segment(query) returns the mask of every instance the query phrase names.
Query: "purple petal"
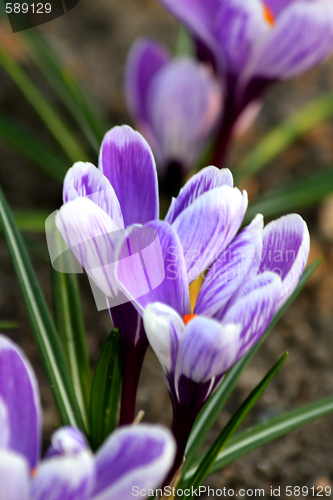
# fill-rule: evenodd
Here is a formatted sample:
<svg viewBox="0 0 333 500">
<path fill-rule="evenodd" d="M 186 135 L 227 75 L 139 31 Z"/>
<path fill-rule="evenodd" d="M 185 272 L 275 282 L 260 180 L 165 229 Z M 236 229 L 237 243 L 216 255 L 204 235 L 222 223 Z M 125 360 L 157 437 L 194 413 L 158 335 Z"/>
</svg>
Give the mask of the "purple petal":
<svg viewBox="0 0 333 500">
<path fill-rule="evenodd" d="M 39 464 L 34 478 L 31 482 L 31 489 L 30 493 L 33 500 L 88 500 L 94 485 L 94 461 L 91 452 L 83 452 L 75 456 L 58 456 L 45 460 Z"/>
<path fill-rule="evenodd" d="M 207 274 L 201 287 L 195 308 L 194 313 L 212 317 L 218 312 L 218 317 L 223 317 L 223 310 L 235 292 L 241 287 L 245 280 L 256 275 L 259 269 L 262 253 L 263 229 L 263 216 L 257 215 L 250 225 L 241 231 L 234 239 L 224 252 L 220 255 L 211 267 Z"/>
<path fill-rule="evenodd" d="M 0 500 L 29 500 L 29 471 L 28 462 L 21 456 L 8 450 L 0 450 Z"/>
<path fill-rule="evenodd" d="M 312 68 L 327 58 L 333 49 L 333 3 L 325 0 L 314 2 L 295 2 L 283 11 L 276 24 L 262 46 L 258 53 L 251 69 L 251 74 L 257 76 L 271 79 L 291 77 L 306 71 Z"/>
<path fill-rule="evenodd" d="M 146 127 L 147 119 L 147 94 L 151 83 L 156 74 L 165 66 L 170 59 L 170 56 L 164 48 L 154 41 L 147 39 L 139 39 L 133 46 L 128 57 L 126 67 L 126 95 L 129 108 L 139 127 Z"/>
<path fill-rule="evenodd" d="M 264 230 L 263 251 L 260 272 L 271 271 L 279 275 L 282 281 L 282 293 L 277 307 L 280 308 L 295 289 L 302 275 L 309 256 L 310 240 L 308 229 L 306 224 L 302 218 L 296 214 L 291 214 L 273 221 L 266 226 Z"/>
<path fill-rule="evenodd" d="M 182 58 L 175 60 L 163 68 L 155 77 L 149 90 L 148 97 L 149 106 L 148 110 L 150 123 L 158 150 L 159 163 L 163 165 L 171 161 L 179 163 L 187 168 L 191 168 L 202 152 L 208 137 L 222 110 L 222 99 L 220 85 L 210 72 L 203 66 L 189 59 Z"/>
<path fill-rule="evenodd" d="M 225 185 L 205 193 L 196 200 L 179 215 L 173 224 L 181 242 L 183 248 L 189 280 L 190 282 L 194 280 L 211 265 L 232 240 L 239 229 L 243 219 L 247 206 L 247 195 L 244 191 L 244 195 L 236 188 L 231 188 Z"/>
<path fill-rule="evenodd" d="M 9 419 L 7 407 L 1 397 L 0 398 L 0 450 L 4 448 L 7 448 L 9 443 L 10 438 L 10 434 Z"/>
<path fill-rule="evenodd" d="M 79 197 L 87 197 L 108 214 L 120 230 L 124 225 L 119 203 L 113 188 L 107 178 L 92 163 L 76 162 L 73 167 L 69 169 L 64 179 L 63 194 L 64 203 L 75 200 Z"/>
<path fill-rule="evenodd" d="M 39 457 L 40 449 L 41 414 L 40 399 L 38 385 L 35 375 L 29 361 L 19 347 L 2 335 L 0 335 L 0 395 L 7 409 L 10 429 L 10 436 L 8 448 L 26 457 L 29 463 L 31 468 L 35 467 Z"/>
<path fill-rule="evenodd" d="M 76 456 L 84 451 L 88 450 L 87 443 L 85 437 L 82 432 L 77 429 L 70 427 L 66 426 L 62 427 L 58 430 L 52 435 L 51 444 L 47 452 L 46 457 L 49 458 L 56 456 Z"/>
<path fill-rule="evenodd" d="M 219 13 L 217 31 L 217 37 L 221 45 L 229 72 L 234 75 L 238 75 L 247 63 L 253 51 L 255 45 L 260 38 L 269 32 L 270 27 L 265 20 L 264 11 L 264 6 L 261 0 L 223 0 Z"/>
<path fill-rule="evenodd" d="M 152 220 L 158 219 L 159 213 L 158 182 L 155 161 L 150 148 L 148 144 L 143 137 L 128 126 L 125 125 L 120 127 L 115 127 L 108 132 L 104 137 L 100 152 L 99 161 L 99 168 L 108 179 L 113 187 L 120 204 L 125 225 L 126 226 L 137 223 L 143 224 Z"/>
<path fill-rule="evenodd" d="M 213 166 L 207 166 L 188 180 L 183 188 L 181 188 L 177 198 L 173 198 L 170 207 L 166 216 L 165 221 L 171 224 L 175 221 L 178 216 L 200 196 L 206 192 L 218 187 L 226 185 L 232 188 L 233 186 L 233 178 L 229 169 L 219 169 Z"/>
<path fill-rule="evenodd" d="M 216 20 L 221 3 L 221 0 L 161 0 L 161 3 L 182 23 L 186 26 L 210 48 L 214 50 L 216 43 L 213 34 L 216 28 Z"/>
<path fill-rule="evenodd" d="M 265 0 L 265 2 L 264 2 L 274 15 L 276 17 L 285 9 L 289 7 L 292 4 L 300 0 Z M 315 2 L 318 0 L 301 0 L 304 2 Z"/>
<path fill-rule="evenodd" d="M 147 306 L 144 312 L 144 325 L 147 337 L 151 346 L 159 360 L 165 371 L 169 373 L 175 371 L 178 352 L 179 342 L 182 336 L 185 326 L 183 320 L 176 311 L 164 304 L 159 303 L 155 303 Z"/>
<path fill-rule="evenodd" d="M 197 383 L 203 383 L 225 373 L 235 362 L 241 343 L 240 335 L 241 329 L 240 324 L 231 324 L 224 326 L 212 319 L 201 317 L 195 317 L 187 325 L 180 343 L 178 360 L 175 378 L 178 379 L 183 375 Z"/>
<path fill-rule="evenodd" d="M 93 493 L 92 500 L 132 500 L 135 489 L 153 489 L 160 485 L 172 465 L 175 454 L 175 445 L 173 437 L 168 430 L 156 425 L 147 425 L 141 424 L 137 426 L 125 427 L 114 432 L 96 454 L 96 485 Z"/>
<path fill-rule="evenodd" d="M 170 225 L 162 221 L 150 222 L 145 227 L 134 227 L 128 231 L 128 237 L 119 252 L 117 270 L 117 277 L 122 286 L 124 291 L 142 316 L 144 308 L 150 303 L 161 302 L 168 305 L 174 309 L 182 316 L 190 312 L 189 290 L 182 248 L 176 233 Z M 133 255 L 135 259 L 129 258 L 128 247 L 128 241 Z M 158 237 L 151 243 L 151 229 Z"/>
<path fill-rule="evenodd" d="M 115 248 L 119 240 L 124 235 L 124 231 L 119 229 L 111 218 L 99 207 L 87 198 L 78 198 L 75 200 L 67 203 L 61 207 L 56 217 L 56 224 L 68 246 L 72 251 L 77 259 L 93 280 L 99 289 L 108 297 L 116 297 L 119 291 L 115 276 Z"/>
<path fill-rule="evenodd" d="M 266 329 L 276 311 L 276 307 L 281 293 L 281 280 L 278 275 L 270 272 L 266 272 L 259 275 L 247 283 L 243 288 L 240 295 L 231 303 L 222 321 L 222 325 L 241 325 L 241 341 L 235 361 L 239 359 L 257 342 Z"/>
</svg>

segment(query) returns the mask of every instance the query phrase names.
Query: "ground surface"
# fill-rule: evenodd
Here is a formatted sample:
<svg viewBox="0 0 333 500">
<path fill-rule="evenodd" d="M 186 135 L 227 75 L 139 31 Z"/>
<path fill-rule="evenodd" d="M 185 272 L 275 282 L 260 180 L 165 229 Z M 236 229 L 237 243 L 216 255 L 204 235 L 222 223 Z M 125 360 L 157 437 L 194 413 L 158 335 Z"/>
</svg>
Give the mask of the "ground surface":
<svg viewBox="0 0 333 500">
<path fill-rule="evenodd" d="M 289 357 L 284 367 L 247 420 L 247 424 L 255 423 L 280 412 L 331 394 L 333 390 L 333 290 L 332 201 L 323 206 L 301 213 L 309 224 L 312 237 L 311 259 L 324 254 L 324 261 L 304 291 L 284 317 L 245 373 L 222 414 L 210 438 L 212 440 L 223 424 L 264 374 L 285 351 L 289 350 Z M 81 0 L 80 5 L 67 15 L 44 27 L 44 31 L 105 113 L 111 126 L 129 121 L 122 89 L 123 73 L 126 55 L 132 43 L 138 36 L 147 35 L 152 36 L 172 47 L 178 27 L 156 0 L 96 0 L 92 2 Z M 272 487 L 291 485 L 308 486 L 333 483 L 333 444 L 332 439 L 333 417 L 328 417 L 248 455 L 211 477 L 207 483 L 212 487 L 247 488 L 265 488 L 267 494 Z M 278 85 L 268 94 L 261 114 L 254 127 L 235 145 L 230 158 L 231 168 L 250 149 L 268 128 L 277 123 L 309 100 L 330 90 L 333 82 L 333 60 L 321 68 L 295 81 Z M 44 439 L 48 440 L 58 418 L 33 339 L 4 239 L 0 236 L 0 319 L 17 319 L 21 327 L 9 333 L 23 348 L 33 363 L 41 385 L 44 413 Z M 0 181 L 13 208 L 43 208 L 51 212 L 61 205 L 61 186 L 0 143 Z M 319 167 L 333 165 L 333 121 L 320 126 L 262 172 L 258 179 L 249 186 L 250 195 L 307 174 Z M 170 424 L 171 410 L 160 367 L 153 353 L 149 352 L 145 363 L 140 386 L 137 408 L 145 411 L 145 421 Z M 103 342 L 110 330 L 110 321 L 107 312 L 96 312 L 87 281 L 82 278 L 82 292 L 88 340 L 93 368 L 97 360 Z M 39 121 L 6 76 L 1 71 L 0 88 L 0 107 L 15 118 L 35 130 L 41 140 L 48 141 L 48 135 Z M 46 263 L 33 256 L 33 263 L 49 301 L 49 269 Z M 0 36 L 11 44 L 14 38 L 6 35 L 4 28 L 0 28 Z M 39 86 L 50 93 L 43 79 L 37 78 Z M 30 72 L 37 74 L 31 64 L 26 64 Z"/>
</svg>

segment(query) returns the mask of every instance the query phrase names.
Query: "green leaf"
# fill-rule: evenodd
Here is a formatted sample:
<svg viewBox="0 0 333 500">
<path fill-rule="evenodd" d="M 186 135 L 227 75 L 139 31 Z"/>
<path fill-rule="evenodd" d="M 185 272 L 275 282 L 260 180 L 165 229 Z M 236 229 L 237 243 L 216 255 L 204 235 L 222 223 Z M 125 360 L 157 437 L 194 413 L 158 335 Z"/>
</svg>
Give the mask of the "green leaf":
<svg viewBox="0 0 333 500">
<path fill-rule="evenodd" d="M 218 471 L 241 457 L 262 446 L 303 426 L 327 415 L 333 412 L 333 397 L 329 397 L 313 403 L 308 404 L 280 415 L 262 423 L 256 425 L 236 434 L 229 442 L 227 446 L 219 455 L 211 470 L 211 473 Z M 186 476 L 184 480 L 190 480 L 195 468 L 196 463 Z"/>
<path fill-rule="evenodd" d="M 333 91 L 324 96 L 311 102 L 295 113 L 289 118 L 271 130 L 243 160 L 234 173 L 237 181 L 247 177 L 252 176 L 258 172 L 285 150 L 298 139 L 319 124 L 333 115 Z"/>
<path fill-rule="evenodd" d="M 56 154 L 44 147 L 41 142 L 36 140 L 34 136 L 27 130 L 15 124 L 8 118 L 3 115 L 0 118 L 0 139 L 12 148 L 30 160 L 46 173 L 58 181 L 62 182 L 69 166 L 63 159 L 58 158 Z"/>
<path fill-rule="evenodd" d="M 49 212 L 37 210 L 33 211 L 21 210 L 15 210 L 13 214 L 15 221 L 18 227 L 21 231 L 42 233 L 45 234 L 45 222 L 47 218 L 50 214 Z"/>
<path fill-rule="evenodd" d="M 17 228 L 1 189 L 0 190 L 0 220 L 10 253 L 23 298 L 34 337 L 42 359 L 58 410 L 63 424 L 75 426 L 85 430 L 83 419 L 75 395 L 68 368 L 58 337 L 55 327 L 35 275 L 20 234 Z"/>
<path fill-rule="evenodd" d="M 90 438 L 90 443 L 93 450 L 97 449 L 114 429 L 116 425 L 116 418 L 118 406 L 121 384 L 122 373 L 121 362 L 121 349 L 120 336 L 116 328 L 110 334 L 105 343 L 96 368 L 91 395 L 90 414 L 90 427 L 91 431 Z"/>
<path fill-rule="evenodd" d="M 194 475 L 190 482 L 190 484 L 194 489 L 199 487 L 205 478 L 209 473 L 212 467 L 222 450 L 226 447 L 227 443 L 237 429 L 251 410 L 255 404 L 260 398 L 269 384 L 276 375 L 282 366 L 288 354 L 286 352 L 267 374 L 264 378 L 255 388 L 231 418 L 208 451 L 204 454 Z"/>
<path fill-rule="evenodd" d="M 249 223 L 257 213 L 261 213 L 266 217 L 272 217 L 278 215 L 287 213 L 311 206 L 316 204 L 323 200 L 326 196 L 333 192 L 333 180 L 332 169 L 326 171 L 317 173 L 303 180 L 297 181 L 271 191 L 267 192 L 263 195 L 258 197 L 251 203 L 244 219 L 244 223 Z"/>
<path fill-rule="evenodd" d="M 178 30 L 178 34 L 176 42 L 176 48 L 175 52 L 177 56 L 193 56 L 195 51 L 194 46 L 193 40 L 189 33 L 188 32 L 184 27 L 180 25 Z"/>
<path fill-rule="evenodd" d="M 0 330 L 11 329 L 15 329 L 19 327 L 19 326 L 18 322 L 9 320 L 0 320 Z"/>
<path fill-rule="evenodd" d="M 249 352 L 232 367 L 226 375 L 223 381 L 212 396 L 207 401 L 196 420 L 190 435 L 185 455 L 186 460 L 183 466 L 183 472 L 186 472 L 190 467 L 213 425 L 221 412 L 226 402 L 236 385 L 242 373 L 266 339 L 277 323 L 298 295 L 321 262 L 320 258 L 306 269 L 297 287 L 291 296 L 281 309 L 276 313 L 266 331 L 261 338 Z"/>
<path fill-rule="evenodd" d="M 7 73 L 18 87 L 48 128 L 52 135 L 57 141 L 72 162 L 80 161 L 84 161 L 88 158 L 71 132 L 47 100 L 32 81 L 24 70 L 6 50 L 2 46 L 0 49 L 0 63 Z"/>
<path fill-rule="evenodd" d="M 105 124 L 95 106 L 89 100 L 76 80 L 69 67 L 66 67 L 46 39 L 38 29 L 23 31 L 22 35 L 28 43 L 30 50 L 30 55 L 70 113 L 77 123 L 96 152 L 98 153 L 100 144 L 107 129 Z"/>
<path fill-rule="evenodd" d="M 91 388 L 91 380 L 89 360 L 81 304 L 79 289 L 76 274 L 58 272 L 51 267 L 51 276 L 53 307 L 56 328 L 58 332 L 60 341 L 67 360 L 77 400 L 84 419 L 86 428 L 88 429 L 89 400 Z M 57 245 L 57 239 L 60 235 L 57 233 L 53 243 Z M 62 255 L 58 259 L 58 265 L 61 265 L 61 261 Z"/>
</svg>

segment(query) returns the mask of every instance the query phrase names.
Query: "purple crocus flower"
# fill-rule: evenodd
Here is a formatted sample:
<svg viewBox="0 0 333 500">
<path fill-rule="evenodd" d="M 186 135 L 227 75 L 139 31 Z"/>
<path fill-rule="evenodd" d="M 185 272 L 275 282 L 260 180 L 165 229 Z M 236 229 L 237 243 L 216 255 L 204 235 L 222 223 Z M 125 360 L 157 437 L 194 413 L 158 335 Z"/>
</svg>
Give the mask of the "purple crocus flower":
<svg viewBox="0 0 333 500">
<path fill-rule="evenodd" d="M 191 255 L 185 254 L 184 247 L 179 240 L 178 225 L 161 222 L 152 223 L 159 234 L 168 277 L 159 287 L 142 297 L 137 298 L 133 303 L 144 319 L 144 325 L 148 339 L 163 367 L 165 378 L 170 394 L 174 411 L 173 429 L 178 445 L 178 454 L 172 474 L 181 462 L 190 430 L 201 407 L 222 379 L 227 370 L 243 356 L 261 337 L 275 313 L 285 302 L 296 287 L 305 267 L 309 252 L 309 234 L 306 224 L 300 216 L 292 214 L 273 221 L 263 229 L 263 216 L 257 215 L 251 223 L 236 235 L 237 231 L 225 232 L 225 241 L 219 240 L 220 253 L 215 258 L 206 275 L 193 311 L 190 307 L 189 286 L 193 269 L 202 272 L 207 268 L 204 246 Z M 135 272 L 129 272 L 120 260 L 118 266 L 118 278 L 129 297 L 135 284 Z M 186 185 L 179 198 L 174 202 L 166 219 L 172 220 L 181 204 L 181 198 L 188 199 L 193 195 L 193 190 Z M 184 217 L 182 224 L 183 234 L 191 234 L 193 225 L 197 230 L 200 225 L 199 218 Z M 140 240 L 140 228 L 133 228 L 132 240 Z M 224 227 L 230 227 L 229 213 L 225 212 Z M 211 221 L 203 212 L 201 216 L 208 228 Z M 196 203 L 206 194 L 202 194 L 197 197 Z M 213 174 L 219 169 L 211 169 L 209 173 Z"/>
<path fill-rule="evenodd" d="M 221 124 L 218 149 L 213 164 L 218 164 L 236 120 L 248 104 L 261 98 L 263 92 L 271 82 L 295 76 L 312 68 L 329 56 L 333 49 L 333 1 L 327 0 L 161 0 L 162 4 L 191 31 L 197 43 L 199 58 L 209 62 L 214 66 L 227 88 L 224 118 Z"/>
<path fill-rule="evenodd" d="M 133 422 L 135 412 L 135 401 L 138 382 L 142 364 L 148 345 L 141 318 L 130 303 L 120 295 L 112 272 L 113 252 L 120 232 L 132 224 L 142 224 L 159 218 L 159 200 L 157 174 L 154 157 L 149 146 L 142 136 L 127 126 L 112 128 L 105 136 L 101 146 L 99 158 L 99 169 L 89 163 L 76 163 L 68 172 L 64 180 L 63 193 L 64 204 L 57 217 L 57 224 L 66 242 L 89 275 L 106 297 L 112 297 L 113 306 L 110 311 L 114 326 L 119 329 L 122 343 L 123 373 L 121 414 L 120 420 L 123 425 Z M 100 268 L 95 264 L 100 262 Z M 104 265 L 109 268 L 106 272 Z M 118 306 L 116 300 L 119 295 Z"/>
<path fill-rule="evenodd" d="M 127 126 L 113 128 L 105 137 L 101 149 L 99 169 L 88 163 L 77 163 L 68 172 L 65 179 L 63 193 L 64 203 L 57 216 L 57 225 L 68 245 L 97 286 L 107 298 L 119 294 L 119 284 L 115 276 L 116 250 L 119 241 L 124 234 L 121 230 L 126 227 L 126 245 L 123 266 L 130 271 L 128 256 L 140 253 L 145 244 L 137 248 L 128 227 L 143 224 L 145 238 L 150 236 L 151 229 L 157 236 L 159 227 L 158 216 L 158 194 L 155 164 L 150 148 L 142 137 Z M 207 167 L 189 181 L 176 199 L 172 201 L 166 220 L 176 231 L 178 244 L 182 245 L 183 251 L 194 259 L 188 261 L 188 270 L 192 280 L 212 263 L 217 255 L 236 234 L 242 222 L 247 206 L 247 195 L 232 187 L 233 181 L 230 171 Z M 120 422 L 124 424 L 132 422 L 135 414 L 135 400 L 140 371 L 148 343 L 144 330 L 141 317 L 130 303 L 120 294 L 122 304 L 111 308 L 111 314 L 115 327 L 119 328 L 122 341 L 123 369 L 122 399 Z M 136 277 L 136 296 L 146 294 L 152 287 L 158 291 L 166 278 L 162 256 L 158 272 L 155 259 L 138 257 L 137 264 L 142 267 Z M 203 259 L 198 270 L 197 257 L 198 252 Z"/>
<path fill-rule="evenodd" d="M 128 57 L 126 73 L 126 90 L 128 105 L 138 128 L 152 146 L 160 172 L 166 181 L 168 177 L 174 188 L 176 181 L 176 174 L 181 181 L 181 174 L 192 167 L 202 152 L 208 137 L 222 112 L 222 93 L 221 88 L 209 68 L 186 57 L 172 59 L 166 50 L 155 42 L 148 39 L 141 39 L 135 43 Z"/>
<path fill-rule="evenodd" d="M 0 500 L 120 500 L 130 500 L 133 496 L 132 487 L 147 489 L 156 487 L 163 481 L 173 462 L 175 451 L 174 441 L 169 431 L 159 426 L 151 425 L 144 425 L 125 427 L 113 433 L 100 448 L 95 456 L 91 453 L 81 432 L 71 427 L 62 427 L 53 434 L 50 447 L 44 460 L 40 461 L 40 435 L 42 418 L 38 385 L 32 367 L 22 351 L 10 340 L 0 334 Z"/>
</svg>

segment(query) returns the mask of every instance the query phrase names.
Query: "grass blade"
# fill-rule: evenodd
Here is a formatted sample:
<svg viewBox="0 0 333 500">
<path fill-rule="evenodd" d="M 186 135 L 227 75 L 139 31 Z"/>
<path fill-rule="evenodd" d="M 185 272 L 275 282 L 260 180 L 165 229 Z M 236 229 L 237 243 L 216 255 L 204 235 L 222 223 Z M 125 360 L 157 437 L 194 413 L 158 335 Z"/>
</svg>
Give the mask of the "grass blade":
<svg viewBox="0 0 333 500">
<path fill-rule="evenodd" d="M 306 269 L 297 287 L 291 296 L 282 308 L 276 313 L 266 331 L 262 337 L 246 356 L 239 360 L 227 374 L 223 382 L 209 399 L 204 406 L 196 420 L 189 438 L 185 456 L 186 460 L 183 466 L 183 472 L 187 471 L 190 467 L 206 438 L 209 432 L 222 410 L 226 402 L 237 383 L 241 374 L 264 342 L 277 323 L 298 295 L 321 262 L 320 258 Z"/>
<path fill-rule="evenodd" d="M 0 190 L 0 220 L 12 260 L 32 329 L 48 378 L 59 413 L 63 424 L 76 426 L 84 430 L 85 428 L 82 416 L 76 400 L 67 365 L 57 334 L 56 330 L 35 275 L 21 237 L 16 226 L 1 189 Z"/>
<path fill-rule="evenodd" d="M 303 180 L 292 183 L 266 193 L 258 197 L 251 203 L 245 216 L 244 223 L 249 223 L 257 213 L 261 213 L 266 217 L 271 217 L 294 211 L 314 205 L 318 203 L 325 198 L 328 194 L 333 192 L 333 179 L 332 168 L 330 170 L 313 175 Z"/>
<path fill-rule="evenodd" d="M 104 122 L 96 108 L 89 100 L 76 80 L 70 69 L 63 64 L 44 36 L 42 36 L 38 29 L 23 32 L 22 35 L 28 44 L 30 49 L 30 55 L 70 113 L 80 127 L 93 148 L 98 153 L 100 144 L 107 129 Z"/>
<path fill-rule="evenodd" d="M 333 412 L 333 397 L 330 397 L 301 407 L 290 411 L 238 433 L 230 440 L 227 446 L 219 455 L 211 470 L 211 474 L 225 467 L 236 460 L 256 449 L 303 426 L 327 415 Z M 190 480 L 196 468 L 196 462 L 185 477 L 185 480 Z M 200 463 L 198 458 L 197 463 Z"/>
<path fill-rule="evenodd" d="M 48 128 L 51 133 L 68 157 L 73 162 L 80 161 L 84 161 L 88 158 L 85 153 L 74 137 L 72 133 L 63 122 L 56 112 L 23 69 L 7 51 L 2 47 L 0 47 L 0 63 L 8 74 L 18 87 Z"/>
<path fill-rule="evenodd" d="M 19 327 L 19 326 L 18 322 L 10 320 L 3 320 L 1 321 L 0 322 L 0 330 L 11 329 L 15 329 Z"/>
<path fill-rule="evenodd" d="M 72 379 L 77 400 L 84 419 L 86 428 L 88 430 L 88 418 L 91 383 L 89 359 L 86 341 L 79 289 L 76 274 L 58 272 L 51 267 L 51 275 L 53 306 L 55 324 L 63 350 L 67 360 Z"/>
<path fill-rule="evenodd" d="M 90 416 L 90 427 L 91 431 L 90 438 L 90 442 L 93 450 L 97 449 L 114 429 L 116 425 L 116 419 L 122 378 L 121 369 L 121 347 L 120 338 L 117 328 L 111 332 L 105 343 L 96 368 L 91 395 Z"/>
<path fill-rule="evenodd" d="M 329 118 L 333 115 L 333 91 L 324 96 L 311 102 L 295 113 L 289 118 L 268 132 L 255 148 L 242 161 L 234 173 L 237 181 L 254 175 L 272 161 L 298 139 L 319 124 Z"/>
<path fill-rule="evenodd" d="M 70 165 L 67 165 L 65 160 L 59 158 L 52 152 L 51 152 L 32 136 L 31 133 L 15 124 L 8 118 L 2 115 L 0 118 L 0 139 L 12 148 L 31 161 L 46 173 L 58 181 L 62 182 L 65 175 Z"/>
<path fill-rule="evenodd" d="M 203 456 L 201 461 L 191 481 L 191 485 L 194 489 L 199 487 L 207 476 L 220 453 L 226 447 L 227 443 L 237 429 L 251 410 L 255 404 L 260 398 L 269 384 L 277 374 L 281 368 L 288 354 L 286 352 L 267 374 L 264 378 L 255 388 L 231 418 L 211 447 Z"/>
</svg>

